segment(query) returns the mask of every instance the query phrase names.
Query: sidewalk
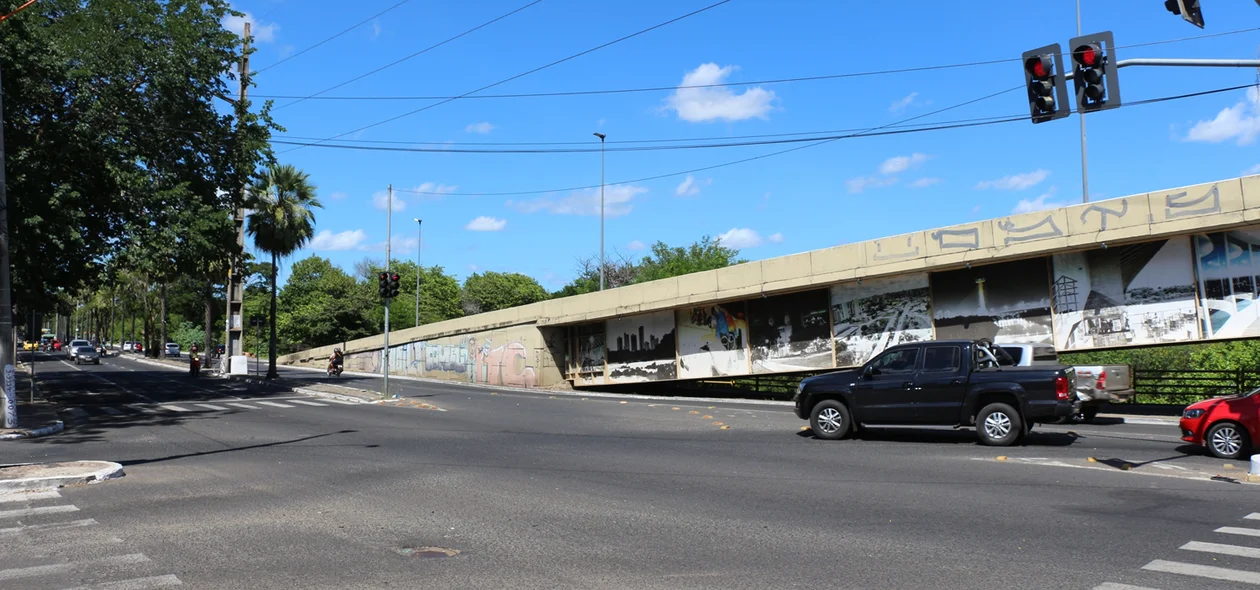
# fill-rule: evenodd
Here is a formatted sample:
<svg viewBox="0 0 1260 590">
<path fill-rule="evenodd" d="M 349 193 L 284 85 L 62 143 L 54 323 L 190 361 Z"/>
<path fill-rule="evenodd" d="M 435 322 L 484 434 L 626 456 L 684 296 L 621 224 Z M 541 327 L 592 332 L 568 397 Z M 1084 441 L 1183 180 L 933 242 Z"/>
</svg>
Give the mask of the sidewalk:
<svg viewBox="0 0 1260 590">
<path fill-rule="evenodd" d="M 28 364 L 22 363 L 16 372 L 15 391 L 17 399 L 18 428 L 12 429 L 0 428 L 0 441 L 41 436 L 59 431 L 64 427 L 58 419 L 56 406 L 45 399 L 39 389 L 37 380 L 33 397 Z M 38 379 L 38 367 L 35 375 Z"/>
</svg>

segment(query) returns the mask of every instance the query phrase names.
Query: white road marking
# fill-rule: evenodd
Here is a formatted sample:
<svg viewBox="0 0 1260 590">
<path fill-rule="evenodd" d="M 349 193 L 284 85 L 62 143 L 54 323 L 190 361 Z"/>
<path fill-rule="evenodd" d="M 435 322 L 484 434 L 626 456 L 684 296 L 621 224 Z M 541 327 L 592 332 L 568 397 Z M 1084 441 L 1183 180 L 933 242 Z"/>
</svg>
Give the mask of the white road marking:
<svg viewBox="0 0 1260 590">
<path fill-rule="evenodd" d="M 127 404 L 127 406 L 140 412 L 148 414 L 153 414 L 157 412 L 152 409 L 139 404 Z"/>
<path fill-rule="evenodd" d="M 71 588 L 66 590 L 140 590 L 183 585 L 176 575 L 166 575 L 151 577 L 130 579 Z"/>
<path fill-rule="evenodd" d="M 1093 590 L 1158 590 L 1151 588 L 1118 583 L 1107 582 L 1095 587 Z"/>
<path fill-rule="evenodd" d="M 1161 560 L 1155 560 L 1140 568 L 1149 571 L 1154 571 L 1215 579 L 1256 585 L 1260 585 L 1260 573 L 1225 568 L 1184 563 Z"/>
<path fill-rule="evenodd" d="M 255 406 L 253 406 L 242 403 L 227 403 L 227 405 L 246 409 L 259 409 Z"/>
<path fill-rule="evenodd" d="M 45 514 L 69 512 L 73 512 L 79 510 L 75 505 L 61 505 L 59 506 L 54 506 L 30 508 L 0 511 L 0 518 L 17 518 Z"/>
<path fill-rule="evenodd" d="M 0 535 L 8 535 L 49 530 L 54 530 L 66 528 L 75 528 L 99 524 L 95 520 L 90 518 L 81 520 L 23 526 L 7 528 L 0 528 Z"/>
<path fill-rule="evenodd" d="M 212 410 L 225 411 L 229 409 L 225 407 L 209 404 L 192 404 L 199 407 L 208 409 Z"/>
<path fill-rule="evenodd" d="M 1221 527 L 1213 531 L 1219 533 L 1241 535 L 1245 536 L 1260 537 L 1260 529 L 1255 529 L 1236 527 Z"/>
<path fill-rule="evenodd" d="M 116 408 L 109 406 L 103 406 L 99 408 L 104 412 L 108 414 L 117 416 L 122 415 L 125 413 Z"/>
<path fill-rule="evenodd" d="M 59 497 L 62 495 L 55 490 L 46 490 L 37 492 L 20 492 L 0 494 L 0 503 L 26 501 L 31 501 Z"/>
<path fill-rule="evenodd" d="M 1191 541 L 1179 548 L 1185 550 L 1213 553 L 1235 556 L 1255 558 L 1260 559 L 1260 549 L 1257 548 L 1205 542 Z"/>
<path fill-rule="evenodd" d="M 295 406 L 275 402 L 265 401 L 258 401 L 254 403 L 281 408 L 292 408 Z"/>
<path fill-rule="evenodd" d="M 167 411 L 182 412 L 188 412 L 193 411 L 179 406 L 171 405 L 162 405 L 158 407 Z"/>
<path fill-rule="evenodd" d="M 41 576 L 64 573 L 87 567 L 93 568 L 144 563 L 151 560 L 143 554 L 138 553 L 85 560 L 80 562 L 62 563 L 0 570 L 0 581 L 37 576 Z"/>
<path fill-rule="evenodd" d="M 1245 516 L 1244 519 L 1253 520 L 1260 520 L 1260 513 L 1252 513 Z"/>
<path fill-rule="evenodd" d="M 80 408 L 74 407 L 66 408 L 65 411 L 75 417 L 83 417 L 90 416 L 88 412 Z"/>
<path fill-rule="evenodd" d="M 363 402 L 355 402 L 332 398 L 322 398 L 329 402 L 346 405 L 357 405 Z"/>
<path fill-rule="evenodd" d="M 309 401 L 295 399 L 293 400 L 288 400 L 293 403 L 311 406 L 326 407 L 328 404 Z"/>
</svg>

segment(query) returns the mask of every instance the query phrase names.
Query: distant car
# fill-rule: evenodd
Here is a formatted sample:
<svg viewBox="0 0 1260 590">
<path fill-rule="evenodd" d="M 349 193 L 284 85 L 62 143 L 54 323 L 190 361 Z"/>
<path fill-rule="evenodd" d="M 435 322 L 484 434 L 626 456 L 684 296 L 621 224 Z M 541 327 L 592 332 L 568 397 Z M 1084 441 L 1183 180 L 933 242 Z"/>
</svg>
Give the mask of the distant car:
<svg viewBox="0 0 1260 590">
<path fill-rule="evenodd" d="M 1179 424 L 1183 441 L 1206 448 L 1210 453 L 1222 459 L 1237 460 L 1250 456 L 1253 443 L 1260 435 L 1260 388 L 1242 395 L 1219 397 L 1191 404 L 1184 410 Z"/>
<path fill-rule="evenodd" d="M 221 344 L 219 344 L 215 349 L 216 356 L 222 356 L 225 352 L 225 345 Z"/>
<path fill-rule="evenodd" d="M 139 354 L 139 353 L 143 353 L 144 349 L 141 342 L 134 342 L 132 348 L 132 352 Z"/>
<path fill-rule="evenodd" d="M 91 348 L 90 343 L 86 340 L 77 339 L 71 341 L 69 345 L 68 354 L 69 358 L 73 359 L 77 358 L 77 354 L 81 348 Z"/>
<path fill-rule="evenodd" d="M 166 356 L 171 357 L 180 357 L 180 345 L 177 343 L 167 343 L 165 346 L 165 352 Z"/>
<path fill-rule="evenodd" d="M 73 349 L 73 356 L 76 365 L 84 363 L 100 364 L 100 356 L 95 347 L 89 346 L 81 346 Z"/>
<path fill-rule="evenodd" d="M 38 349 L 40 345 L 38 342 L 30 341 L 25 341 L 23 347 L 23 349 L 27 351 L 34 351 Z"/>
<path fill-rule="evenodd" d="M 63 350 L 63 343 L 58 339 L 54 339 L 52 342 L 52 347 L 53 351 L 58 351 L 58 352 Z"/>
<path fill-rule="evenodd" d="M 132 347 L 133 343 L 132 341 L 124 341 L 120 349 L 120 352 L 130 352 Z"/>
</svg>

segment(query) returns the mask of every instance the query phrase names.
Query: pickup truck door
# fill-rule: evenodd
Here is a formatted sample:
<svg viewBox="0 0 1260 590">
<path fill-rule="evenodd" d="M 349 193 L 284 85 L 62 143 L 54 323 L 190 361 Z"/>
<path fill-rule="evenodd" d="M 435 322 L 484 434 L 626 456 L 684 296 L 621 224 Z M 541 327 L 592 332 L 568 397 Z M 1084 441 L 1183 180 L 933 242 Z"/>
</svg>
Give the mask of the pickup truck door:
<svg viewBox="0 0 1260 590">
<path fill-rule="evenodd" d="M 915 378 L 916 422 L 927 424 L 958 424 L 968 389 L 967 365 L 963 362 L 962 348 L 955 345 L 929 345 L 923 347 L 923 359 L 920 370 Z"/>
<path fill-rule="evenodd" d="M 861 423 L 908 424 L 916 422 L 915 413 L 915 375 L 920 358 L 921 346 L 905 346 L 884 352 L 865 366 L 863 374 L 851 388 L 856 408 L 855 419 Z"/>
</svg>

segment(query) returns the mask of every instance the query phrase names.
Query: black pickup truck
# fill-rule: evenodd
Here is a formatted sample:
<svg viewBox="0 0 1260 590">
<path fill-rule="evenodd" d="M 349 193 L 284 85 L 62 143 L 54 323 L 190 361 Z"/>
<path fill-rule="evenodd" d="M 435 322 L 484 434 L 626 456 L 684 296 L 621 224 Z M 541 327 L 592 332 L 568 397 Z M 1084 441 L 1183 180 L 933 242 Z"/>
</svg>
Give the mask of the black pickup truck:
<svg viewBox="0 0 1260 590">
<path fill-rule="evenodd" d="M 802 380 L 794 399 L 796 416 L 810 421 L 814 436 L 825 439 L 842 439 L 857 431 L 863 425 L 943 425 L 961 427 L 975 426 L 982 444 L 1006 447 L 1019 441 L 1037 422 L 1049 422 L 1075 414 L 1079 407 L 1073 392 L 1075 379 L 1072 368 L 1055 365 L 1016 367 L 1003 350 L 984 340 L 942 340 L 892 346 L 860 368 L 815 376 Z"/>
</svg>

